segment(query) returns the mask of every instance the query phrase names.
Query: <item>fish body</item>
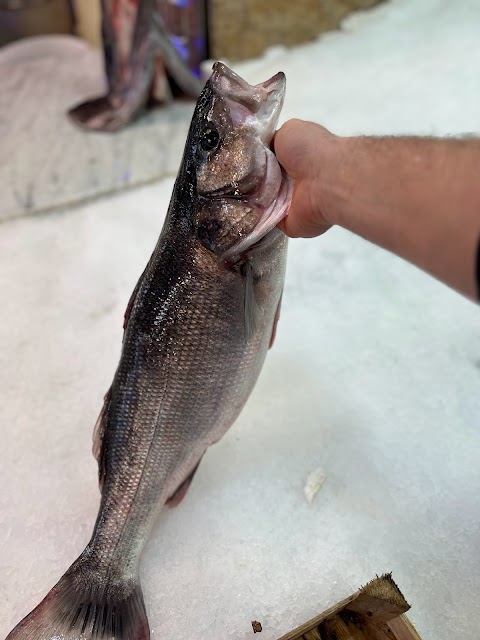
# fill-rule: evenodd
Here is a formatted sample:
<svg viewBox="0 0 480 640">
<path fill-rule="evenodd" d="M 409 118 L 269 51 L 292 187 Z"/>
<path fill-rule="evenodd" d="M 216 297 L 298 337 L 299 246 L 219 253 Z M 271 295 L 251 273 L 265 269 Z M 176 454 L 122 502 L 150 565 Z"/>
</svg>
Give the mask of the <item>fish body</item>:
<svg viewBox="0 0 480 640">
<path fill-rule="evenodd" d="M 125 317 L 123 345 L 120 361 L 95 429 L 93 450 L 99 464 L 101 503 L 92 538 L 82 554 L 37 608 L 12 631 L 7 640 L 74 640 L 94 638 L 146 640 L 150 635 L 139 579 L 140 556 L 158 512 L 164 504 L 176 505 L 183 498 L 205 451 L 222 436 L 238 416 L 257 380 L 273 335 L 283 287 L 288 239 L 274 227 L 287 211 L 291 195 L 291 183 L 268 148 L 283 100 L 285 80 L 282 74 L 253 87 L 218 62 L 197 103 L 164 227 L 153 253 L 133 293 Z"/>
<path fill-rule="evenodd" d="M 134 119 L 146 104 L 150 97 L 163 102 L 172 98 L 171 84 L 178 90 L 186 95 L 197 98 L 202 88 L 201 82 L 190 70 L 173 45 L 166 28 L 162 15 L 168 3 L 163 0 L 102 0 L 102 37 L 104 52 L 105 73 L 109 90 L 106 95 L 82 103 L 69 110 L 68 114 L 74 123 L 88 130 L 114 131 L 120 129 Z"/>
</svg>

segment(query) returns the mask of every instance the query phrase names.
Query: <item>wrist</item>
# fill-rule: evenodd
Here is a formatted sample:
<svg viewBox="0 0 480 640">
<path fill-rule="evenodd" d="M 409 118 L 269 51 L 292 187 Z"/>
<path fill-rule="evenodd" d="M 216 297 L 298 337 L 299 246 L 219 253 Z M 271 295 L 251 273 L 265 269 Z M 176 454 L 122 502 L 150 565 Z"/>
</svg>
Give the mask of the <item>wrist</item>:
<svg viewBox="0 0 480 640">
<path fill-rule="evenodd" d="M 349 211 L 352 205 L 352 195 L 355 190 L 355 158 L 357 154 L 358 138 L 331 135 L 326 139 L 320 142 L 322 160 L 320 164 L 322 175 L 318 183 L 321 187 L 318 196 L 318 203 L 324 219 L 331 225 L 348 226 Z"/>
</svg>

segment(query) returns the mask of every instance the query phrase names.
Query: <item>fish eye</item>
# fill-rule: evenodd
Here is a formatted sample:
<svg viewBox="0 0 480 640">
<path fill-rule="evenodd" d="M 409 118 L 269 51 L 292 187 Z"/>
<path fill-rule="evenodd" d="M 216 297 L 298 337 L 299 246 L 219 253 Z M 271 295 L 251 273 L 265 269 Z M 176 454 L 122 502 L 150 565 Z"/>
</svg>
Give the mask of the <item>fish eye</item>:
<svg viewBox="0 0 480 640">
<path fill-rule="evenodd" d="M 219 134 L 216 130 L 211 128 L 206 128 L 203 133 L 200 140 L 200 145 L 203 151 L 211 151 L 215 149 L 218 145 L 220 138 Z"/>
</svg>

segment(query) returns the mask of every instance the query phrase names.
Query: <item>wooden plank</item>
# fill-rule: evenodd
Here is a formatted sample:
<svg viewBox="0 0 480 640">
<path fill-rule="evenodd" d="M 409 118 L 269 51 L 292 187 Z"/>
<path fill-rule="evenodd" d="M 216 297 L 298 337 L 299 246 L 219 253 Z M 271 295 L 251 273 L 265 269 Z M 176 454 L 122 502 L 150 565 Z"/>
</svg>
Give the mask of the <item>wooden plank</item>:
<svg viewBox="0 0 480 640">
<path fill-rule="evenodd" d="M 339 615 L 335 615 L 323 622 L 320 628 L 322 636 L 325 636 L 326 640 L 354 640 L 347 625 Z"/>
<path fill-rule="evenodd" d="M 405 615 L 402 615 L 392 620 L 387 623 L 389 627 L 393 633 L 396 640 L 421 640 L 420 636 L 410 621 Z"/>
<path fill-rule="evenodd" d="M 314 618 L 305 623 L 299 627 L 284 635 L 278 640 L 299 640 L 304 634 L 320 625 L 325 619 L 341 610 L 354 599 L 356 598 L 359 592 L 356 593 L 330 608 Z"/>
<path fill-rule="evenodd" d="M 360 616 L 353 612 L 346 610 L 344 610 L 338 614 L 344 622 L 349 630 L 350 636 L 353 640 L 369 640 L 369 638 L 365 631 L 365 623 L 364 618 Z"/>
<path fill-rule="evenodd" d="M 324 640 L 321 635 L 318 629 L 318 627 L 307 632 L 302 636 L 303 640 Z"/>
<path fill-rule="evenodd" d="M 378 625 L 370 622 L 366 622 L 364 627 L 368 640 L 395 640 L 395 637 L 385 622 L 379 622 Z"/>
<path fill-rule="evenodd" d="M 359 594 L 346 608 L 351 611 L 377 620 L 387 621 L 397 617 L 409 610 L 410 607 L 393 580 L 389 573 L 381 578 L 377 578 L 369 583 L 361 590 Z"/>
<path fill-rule="evenodd" d="M 379 620 L 364 620 L 363 631 L 367 640 L 422 640 L 417 632 L 406 616 L 403 615 L 387 622 Z"/>
<path fill-rule="evenodd" d="M 422 640 L 404 614 L 410 607 L 389 573 L 373 580 L 364 587 L 349 597 L 292 631 L 283 636 L 279 640 Z"/>
</svg>

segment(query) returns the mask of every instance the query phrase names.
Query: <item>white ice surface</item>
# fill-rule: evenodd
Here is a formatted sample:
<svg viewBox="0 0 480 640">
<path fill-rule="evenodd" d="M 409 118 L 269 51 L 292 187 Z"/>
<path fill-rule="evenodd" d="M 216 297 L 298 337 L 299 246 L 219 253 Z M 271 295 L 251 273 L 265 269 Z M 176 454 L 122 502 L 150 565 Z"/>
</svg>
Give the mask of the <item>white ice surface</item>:
<svg viewBox="0 0 480 640">
<path fill-rule="evenodd" d="M 250 620 L 262 622 L 262 640 L 272 640 L 349 594 L 377 573 L 391 570 L 412 606 L 411 616 L 424 640 L 478 640 L 478 600 L 480 593 L 480 309 L 401 260 L 337 228 L 316 241 L 291 241 L 286 289 L 276 342 L 248 405 L 231 432 L 208 452 L 182 505 L 161 515 L 143 559 L 142 580 L 154 638 L 240 640 L 253 637 Z M 170 178 L 159 184 L 65 212 L 0 225 L 0 365 L 2 462 L 0 466 L 0 638 L 39 601 L 87 543 L 99 500 L 91 440 L 93 426 L 118 359 L 124 307 L 161 229 L 173 182 Z M 237 70 L 252 82 L 265 79 L 281 68 L 287 73 L 288 95 L 283 116 L 316 119 L 338 133 L 418 133 L 443 135 L 480 131 L 480 5 L 479 1 L 403 0 L 349 20 L 344 30 L 288 52 L 276 50 L 263 60 L 238 65 Z M 302 493 L 306 475 L 321 465 L 329 478 L 310 506 Z"/>
</svg>

